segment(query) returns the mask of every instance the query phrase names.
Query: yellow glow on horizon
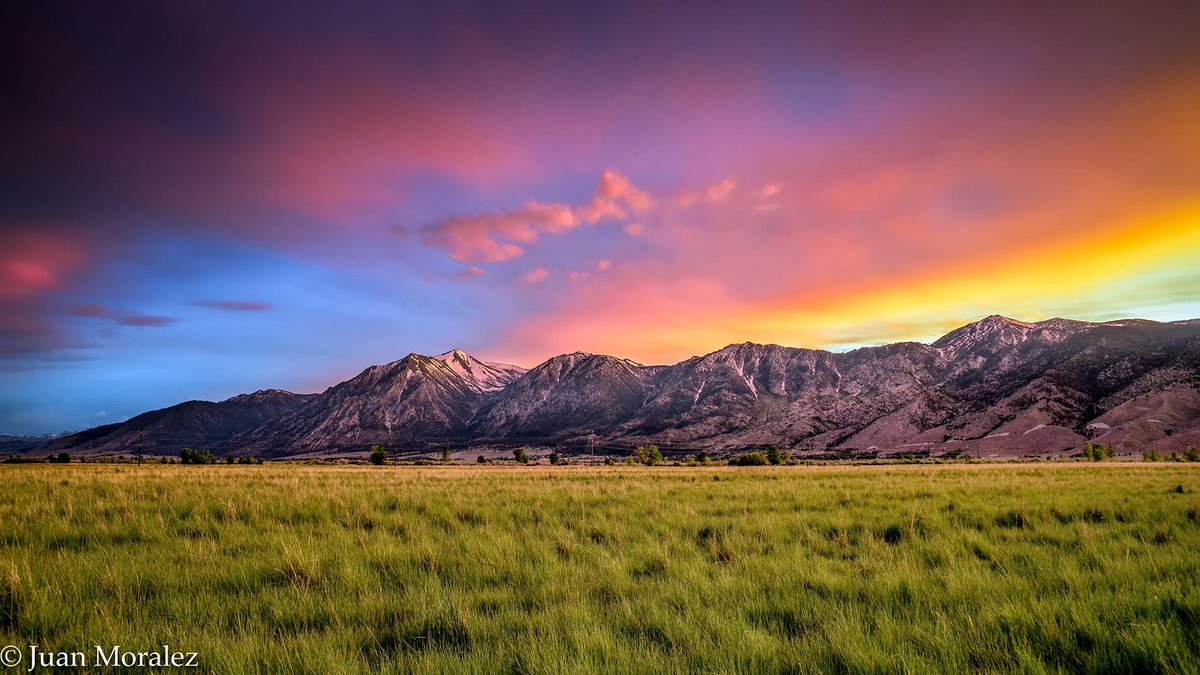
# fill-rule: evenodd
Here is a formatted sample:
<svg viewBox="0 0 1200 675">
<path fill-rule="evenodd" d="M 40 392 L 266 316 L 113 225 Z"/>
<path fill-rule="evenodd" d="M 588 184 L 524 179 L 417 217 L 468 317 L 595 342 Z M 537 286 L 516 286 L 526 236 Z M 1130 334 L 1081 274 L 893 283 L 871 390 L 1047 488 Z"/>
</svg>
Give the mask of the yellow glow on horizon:
<svg viewBox="0 0 1200 675">
<path fill-rule="evenodd" d="M 896 341 L 944 333 L 971 320 L 1001 311 L 1016 315 L 1012 318 L 1044 319 L 1044 308 L 1102 292 L 1113 283 L 1129 283 L 1158 268 L 1183 265 L 1200 255 L 1200 207 L 1130 223 L 1125 223 L 1101 233 L 1070 239 L 1017 255 L 941 269 L 925 277 L 898 281 L 897 285 L 833 299 L 819 306 L 763 308 L 743 320 L 747 332 L 787 344 L 798 340 L 810 346 L 839 346 L 834 336 L 852 326 L 862 324 L 870 317 L 876 326 L 908 326 L 890 336 L 881 335 L 879 341 Z"/>
</svg>

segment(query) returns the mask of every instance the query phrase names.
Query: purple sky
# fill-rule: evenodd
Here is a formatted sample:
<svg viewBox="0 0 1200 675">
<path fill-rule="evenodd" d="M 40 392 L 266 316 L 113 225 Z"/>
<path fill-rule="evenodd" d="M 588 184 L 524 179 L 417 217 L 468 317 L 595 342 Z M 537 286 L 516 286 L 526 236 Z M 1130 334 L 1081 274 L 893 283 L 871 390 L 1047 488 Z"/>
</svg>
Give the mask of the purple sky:
<svg viewBox="0 0 1200 675">
<path fill-rule="evenodd" d="M 460 347 L 485 358 L 530 366 L 557 353 L 586 350 L 663 363 L 744 340 L 834 348 L 931 337 L 982 315 L 1183 318 L 1199 314 L 1200 194 L 1200 5 L 1194 2 L 1004 3 L 367 3 L 17 3 L 3 9 L 0 189 L 0 434 L 85 428 L 191 398 L 218 399 L 268 386 L 315 392 L 380 361 Z"/>
</svg>

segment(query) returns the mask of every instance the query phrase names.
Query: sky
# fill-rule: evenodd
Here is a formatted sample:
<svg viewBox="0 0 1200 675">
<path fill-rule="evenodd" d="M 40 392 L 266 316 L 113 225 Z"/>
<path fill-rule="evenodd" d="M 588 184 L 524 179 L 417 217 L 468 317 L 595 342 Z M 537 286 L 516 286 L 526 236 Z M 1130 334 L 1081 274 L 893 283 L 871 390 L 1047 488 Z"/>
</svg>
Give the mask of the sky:
<svg viewBox="0 0 1200 675">
<path fill-rule="evenodd" d="M 578 350 L 666 364 L 743 340 L 842 350 L 903 340 L 928 340 L 992 313 L 1022 319 L 1200 318 L 1200 4 L 1193 2 L 820 3 L 218 2 L 14 3 L 1 10 L 0 143 L 0 433 L 60 432 L 109 423 L 188 399 L 218 400 L 264 387 L 317 392 L 376 363 L 461 348 L 481 358 L 532 366 L 554 355 Z"/>
</svg>

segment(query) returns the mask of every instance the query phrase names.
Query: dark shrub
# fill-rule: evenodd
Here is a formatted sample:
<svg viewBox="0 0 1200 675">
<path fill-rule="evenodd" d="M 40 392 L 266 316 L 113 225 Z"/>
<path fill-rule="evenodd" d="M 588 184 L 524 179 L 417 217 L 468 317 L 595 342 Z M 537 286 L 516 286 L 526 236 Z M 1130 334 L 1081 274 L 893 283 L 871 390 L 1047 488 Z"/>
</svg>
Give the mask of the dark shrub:
<svg viewBox="0 0 1200 675">
<path fill-rule="evenodd" d="M 519 447 L 513 450 L 514 459 L 519 463 L 524 464 L 528 464 L 530 460 L 529 456 L 524 448 Z"/>
<path fill-rule="evenodd" d="M 764 466 L 770 464 L 767 456 L 760 452 L 753 452 L 740 455 L 730 460 L 729 464 L 733 466 Z"/>
<path fill-rule="evenodd" d="M 561 463 L 561 459 L 557 452 L 552 452 L 549 456 L 549 462 L 553 465 L 557 465 Z"/>
<path fill-rule="evenodd" d="M 387 461 L 387 454 L 385 449 L 380 445 L 372 446 L 369 458 L 370 462 L 374 465 L 384 465 Z"/>
<path fill-rule="evenodd" d="M 883 539 L 886 543 L 896 545 L 903 539 L 903 528 L 897 524 L 891 524 L 883 531 Z"/>
<path fill-rule="evenodd" d="M 65 464 L 70 463 L 71 459 L 69 454 L 65 452 L 61 452 L 56 455 L 53 455 L 47 460 L 51 463 Z"/>
</svg>

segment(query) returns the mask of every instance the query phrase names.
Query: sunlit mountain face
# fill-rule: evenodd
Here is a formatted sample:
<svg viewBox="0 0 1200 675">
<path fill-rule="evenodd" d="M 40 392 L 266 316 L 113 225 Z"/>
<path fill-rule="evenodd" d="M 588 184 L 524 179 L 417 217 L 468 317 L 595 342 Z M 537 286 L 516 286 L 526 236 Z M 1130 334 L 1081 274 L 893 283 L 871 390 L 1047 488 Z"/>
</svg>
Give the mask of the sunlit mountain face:
<svg viewBox="0 0 1200 675">
<path fill-rule="evenodd" d="M 261 388 L 318 391 L 374 363 L 461 348 L 485 361 L 533 366 L 557 354 L 581 351 L 666 364 L 742 341 L 842 350 L 906 340 L 927 341 L 990 314 L 1032 322 L 1062 316 L 1094 322 L 1133 316 L 1166 321 L 1200 316 L 1200 75 L 1200 5 L 1189 3 L 892 3 L 754 3 L 711 8 L 691 3 L 358 3 L 353 6 L 207 2 L 11 6 L 4 9 L 0 173 L 0 433 L 30 434 L 96 426 L 187 399 L 219 400 Z"/>
</svg>

